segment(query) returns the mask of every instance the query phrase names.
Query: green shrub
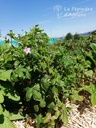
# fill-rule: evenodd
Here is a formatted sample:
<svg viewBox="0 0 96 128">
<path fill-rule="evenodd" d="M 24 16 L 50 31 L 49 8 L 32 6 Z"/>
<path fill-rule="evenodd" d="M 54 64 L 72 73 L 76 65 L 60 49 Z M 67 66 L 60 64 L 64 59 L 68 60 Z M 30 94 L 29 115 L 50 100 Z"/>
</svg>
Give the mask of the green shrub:
<svg viewBox="0 0 96 128">
<path fill-rule="evenodd" d="M 26 118 L 27 114 L 33 118 L 36 122 L 36 127 L 53 128 L 55 127 L 56 123 L 61 123 L 68 124 L 67 112 L 70 110 L 66 106 L 66 101 L 69 100 L 74 103 L 78 100 L 82 101 L 84 96 L 79 94 L 81 90 L 89 90 L 81 87 L 82 83 L 86 81 L 88 78 L 93 79 L 92 75 L 95 74 L 95 70 L 90 71 L 92 62 L 85 57 L 88 56 L 95 62 L 94 58 L 95 56 L 95 48 L 94 44 L 89 46 L 90 42 L 86 39 L 80 39 L 79 42 L 70 42 L 70 40 L 64 41 L 63 43 L 59 44 L 56 43 L 51 45 L 47 43 L 49 39 L 47 35 L 40 29 L 37 24 L 34 28 L 30 29 L 30 32 L 25 32 L 25 36 L 19 35 L 16 38 L 12 31 L 8 35 L 13 39 L 15 39 L 20 42 L 20 45 L 17 49 L 9 45 L 8 42 L 3 46 L 0 46 L 0 127 L 4 128 L 3 127 L 10 122 L 10 128 L 14 127 L 11 122 L 11 120 Z M 93 106 L 95 103 L 93 94 L 91 99 Z M 91 54 L 87 51 L 87 47 L 91 47 Z M 74 44 L 74 49 L 71 48 Z"/>
</svg>

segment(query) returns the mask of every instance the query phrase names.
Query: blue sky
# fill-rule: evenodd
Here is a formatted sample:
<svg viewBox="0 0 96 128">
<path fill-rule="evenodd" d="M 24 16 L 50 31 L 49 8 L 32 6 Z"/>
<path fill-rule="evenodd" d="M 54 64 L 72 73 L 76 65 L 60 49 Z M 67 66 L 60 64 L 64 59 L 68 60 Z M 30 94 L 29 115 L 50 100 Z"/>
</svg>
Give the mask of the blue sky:
<svg viewBox="0 0 96 128">
<path fill-rule="evenodd" d="M 44 29 L 44 33 L 45 31 L 47 33 L 49 37 L 55 37 L 64 36 L 69 32 L 73 33 L 71 34 L 77 33 L 81 33 L 96 29 L 96 0 L 0 0 L 0 29 L 2 36 L 2 37 L 6 35 L 9 31 L 9 30 L 13 30 L 14 32 L 18 34 L 18 33 L 22 34 L 25 33 L 21 30 L 27 31 L 31 30 L 29 29 L 31 28 L 37 24 L 39 24 L 41 29 Z"/>
</svg>

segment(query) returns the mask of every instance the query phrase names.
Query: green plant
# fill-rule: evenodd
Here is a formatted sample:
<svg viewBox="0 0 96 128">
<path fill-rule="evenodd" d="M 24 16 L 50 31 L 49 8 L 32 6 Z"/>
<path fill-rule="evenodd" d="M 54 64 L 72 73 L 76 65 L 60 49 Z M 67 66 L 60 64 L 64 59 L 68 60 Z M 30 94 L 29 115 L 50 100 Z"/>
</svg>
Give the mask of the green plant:
<svg viewBox="0 0 96 128">
<path fill-rule="evenodd" d="M 67 33 L 66 37 L 64 38 L 67 40 L 73 39 L 72 38 L 72 34 L 71 33 Z"/>
<path fill-rule="evenodd" d="M 74 40 L 79 40 L 80 39 L 80 35 L 76 33 L 74 36 Z"/>
<path fill-rule="evenodd" d="M 13 120 L 12 114 L 9 114 L 12 112 L 10 110 L 15 106 L 15 104 L 18 108 L 19 107 L 21 103 L 20 102 L 20 97 L 10 82 L 8 82 L 8 80 L 10 81 L 10 75 L 12 71 L 8 70 L 7 71 L 3 70 L 0 70 L 0 128 L 6 128 L 4 127 L 8 128 L 10 127 L 14 128 L 14 126 L 11 122 L 11 120 Z M 24 118 L 24 117 L 18 114 L 14 113 L 14 111 L 15 111 L 17 110 L 13 109 L 13 115 L 15 116 L 15 119 L 20 119 Z M 10 113 L 8 112 L 10 111 Z"/>
<path fill-rule="evenodd" d="M 54 128 L 56 124 L 63 123 L 67 125 L 68 121 L 67 112 L 69 111 L 66 105 L 66 101 L 69 100 L 74 103 L 78 100 L 83 100 L 84 96 L 79 95 L 80 89 L 87 90 L 91 87 L 95 89 L 92 84 L 86 88 L 85 80 L 88 84 L 91 80 L 93 83 L 93 74 L 95 77 L 95 68 L 92 70 L 91 65 L 93 62 L 95 65 L 95 45 L 93 44 L 90 45 L 91 48 L 90 53 L 86 50 L 89 48 L 90 40 L 87 40 L 87 38 L 81 38 L 77 41 L 69 40 L 71 39 L 65 40 L 65 39 L 60 42 L 61 43 L 57 42 L 53 44 L 48 44 L 49 39 L 46 33 L 43 33 L 43 29 L 42 31 L 37 24 L 28 32 L 25 32 L 25 35 L 18 34 L 18 37 L 16 37 L 12 30 L 8 35 L 13 39 L 16 39 L 20 44 L 18 48 L 9 45 L 7 38 L 4 46 L 0 46 L 0 117 L 1 121 L 0 123 L 0 127 L 5 127 L 6 123 L 10 121 L 10 128 L 15 126 L 12 126 L 11 120 L 15 120 L 20 119 L 27 117 L 26 115 L 31 116 L 36 122 L 36 128 L 42 127 L 47 128 Z M 95 92 L 90 92 L 92 96 L 90 97 L 95 97 Z M 91 98 L 92 104 L 95 104 L 94 98 Z M 84 88 L 81 87 L 82 83 L 84 83 Z M 88 57 L 92 59 L 87 59 L 86 56 L 90 56 Z M 11 109 L 13 106 L 14 110 Z"/>
<path fill-rule="evenodd" d="M 85 90 L 91 94 L 90 99 L 92 105 L 96 105 L 96 88 L 94 84 L 90 83 L 90 85 L 82 85 L 82 89 Z"/>
</svg>

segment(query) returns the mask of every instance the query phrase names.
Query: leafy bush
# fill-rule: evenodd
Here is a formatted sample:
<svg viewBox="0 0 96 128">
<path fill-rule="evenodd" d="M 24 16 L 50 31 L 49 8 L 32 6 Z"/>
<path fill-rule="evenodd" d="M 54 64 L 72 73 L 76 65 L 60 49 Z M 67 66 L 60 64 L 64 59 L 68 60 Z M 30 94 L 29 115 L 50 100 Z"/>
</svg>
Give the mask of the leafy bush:
<svg viewBox="0 0 96 128">
<path fill-rule="evenodd" d="M 74 36 L 74 40 L 79 40 L 80 39 L 80 35 L 76 33 Z"/>
<path fill-rule="evenodd" d="M 73 38 L 71 33 L 68 33 L 65 37 L 66 40 L 69 40 Z"/>
<path fill-rule="evenodd" d="M 82 90 L 90 91 L 88 89 L 91 85 L 89 85 L 90 79 L 95 81 L 92 85 L 95 84 L 96 80 L 92 77 L 95 75 L 95 64 L 94 66 L 94 70 L 92 70 L 92 65 L 93 61 L 91 61 L 86 57 L 89 56 L 93 60 L 95 53 L 95 48 L 94 44 L 89 46 L 90 41 L 86 39 L 81 39 L 75 42 L 66 41 L 64 40 L 60 43 L 48 44 L 49 37 L 40 29 L 37 24 L 34 28 L 30 29 L 30 32 L 25 32 L 25 35 L 23 36 L 19 34 L 17 38 L 12 30 L 8 35 L 13 39 L 17 40 L 20 44 L 18 48 L 13 47 L 8 44 L 8 40 L 6 38 L 6 43 L 4 46 L 0 46 L 0 66 L 1 64 L 0 71 L 0 127 L 4 128 L 6 124 L 10 122 L 10 128 L 14 127 L 11 122 L 11 120 L 26 118 L 27 114 L 33 117 L 36 122 L 36 128 L 42 127 L 46 128 L 46 127 L 50 128 L 55 127 L 56 123 L 61 123 L 68 124 L 67 112 L 70 110 L 66 106 L 66 101 L 69 100 L 74 103 L 78 100 L 82 101 L 84 99 L 84 95 L 79 95 Z M 91 99 L 92 105 L 95 105 L 94 98 L 95 93 L 88 92 L 92 94 Z M 90 47 L 92 49 L 90 54 L 86 49 Z M 86 85 L 85 81 L 88 81 L 88 88 L 84 85 Z M 74 48 L 72 47 L 74 44 Z M 94 51 L 94 56 L 93 54 Z"/>
</svg>

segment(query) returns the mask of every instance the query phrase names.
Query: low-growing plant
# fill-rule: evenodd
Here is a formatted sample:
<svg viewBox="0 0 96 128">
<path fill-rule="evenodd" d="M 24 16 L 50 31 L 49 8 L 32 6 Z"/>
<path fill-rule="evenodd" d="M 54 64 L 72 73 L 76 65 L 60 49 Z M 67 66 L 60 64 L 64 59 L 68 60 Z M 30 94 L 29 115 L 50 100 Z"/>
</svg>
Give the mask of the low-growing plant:
<svg viewBox="0 0 96 128">
<path fill-rule="evenodd" d="M 15 48 L 15 47 L 8 44 L 7 38 L 4 46 L 0 46 L 0 128 L 6 127 L 4 126 L 10 122 L 10 128 L 14 127 L 10 120 L 13 120 L 25 118 L 28 116 L 32 116 L 36 123 L 37 128 L 41 127 L 46 128 L 54 128 L 58 122 L 58 124 L 64 123 L 65 125 L 68 124 L 68 120 L 67 113 L 70 110 L 66 106 L 67 99 L 74 103 L 78 100 L 83 100 L 84 96 L 78 95 L 81 89 L 88 91 L 91 95 L 91 99 L 92 105 L 95 105 L 95 93 L 89 91 L 89 88 L 95 88 L 91 83 L 89 87 L 85 86 L 85 82 L 88 78 L 89 82 L 93 80 L 93 76 L 95 73 L 95 69 L 93 70 L 91 69 L 91 65 L 95 56 L 95 52 L 96 52 L 94 48 L 91 43 L 91 54 L 87 51 L 87 47 L 89 48 L 90 41 L 86 39 L 81 39 L 77 41 L 69 40 L 63 40 L 60 44 L 56 43 L 52 44 L 48 44 L 49 39 L 46 33 L 41 30 L 37 24 L 34 28 L 30 29 L 30 32 L 26 32 L 23 36 L 19 34 L 17 38 L 12 30 L 7 35 L 11 37 L 11 41 L 13 38 L 19 42 L 19 47 Z M 86 55 L 90 57 L 92 61 L 86 59 Z M 84 85 L 82 88 L 82 82 Z M 89 56 L 92 55 L 92 57 Z M 95 64 L 95 59 L 94 62 Z"/>
<path fill-rule="evenodd" d="M 82 85 L 82 89 L 85 90 L 91 94 L 90 99 L 91 103 L 93 106 L 96 105 L 96 88 L 94 84 L 90 83 L 90 85 Z"/>
</svg>

